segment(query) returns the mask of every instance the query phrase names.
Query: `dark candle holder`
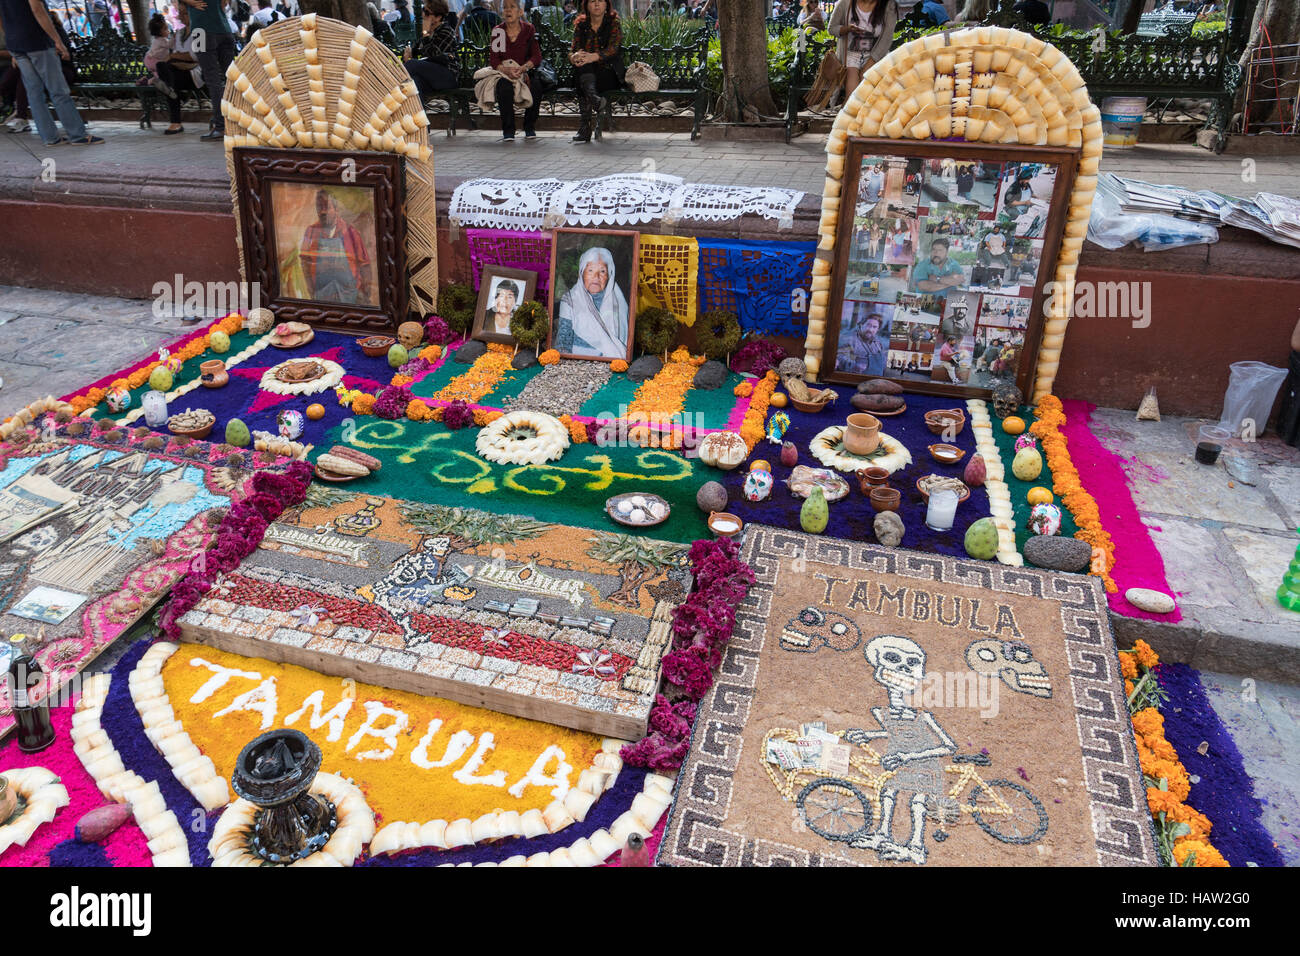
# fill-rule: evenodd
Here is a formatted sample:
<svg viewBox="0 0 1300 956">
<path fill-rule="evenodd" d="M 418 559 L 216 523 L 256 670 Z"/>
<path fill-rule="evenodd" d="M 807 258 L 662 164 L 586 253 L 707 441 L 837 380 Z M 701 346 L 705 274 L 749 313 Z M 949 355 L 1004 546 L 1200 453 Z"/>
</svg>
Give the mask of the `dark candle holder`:
<svg viewBox="0 0 1300 956">
<path fill-rule="evenodd" d="M 322 757 L 320 748 L 300 731 L 279 728 L 262 734 L 245 746 L 238 756 L 231 781 L 235 794 L 259 807 L 249 843 L 250 852 L 273 864 L 287 864 L 306 857 L 325 846 L 339 824 L 336 809 L 325 797 L 310 793 L 309 789 L 320 767 Z"/>
</svg>

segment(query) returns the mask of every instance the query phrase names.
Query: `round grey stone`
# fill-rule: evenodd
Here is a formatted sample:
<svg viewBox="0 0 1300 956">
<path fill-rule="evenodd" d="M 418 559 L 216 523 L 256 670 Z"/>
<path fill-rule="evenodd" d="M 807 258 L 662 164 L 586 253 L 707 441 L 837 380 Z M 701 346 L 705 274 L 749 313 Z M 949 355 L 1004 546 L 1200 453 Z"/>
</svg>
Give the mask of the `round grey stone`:
<svg viewBox="0 0 1300 956">
<path fill-rule="evenodd" d="M 714 390 L 722 386 L 727 377 L 728 371 L 725 365 L 715 360 L 711 360 L 704 363 L 698 370 L 692 382 L 693 388 L 705 390 Z"/>
<path fill-rule="evenodd" d="M 521 349 L 513 356 L 511 364 L 513 369 L 520 370 L 529 368 L 537 364 L 537 355 L 530 349 Z"/>
<path fill-rule="evenodd" d="M 663 367 L 663 361 L 656 356 L 648 355 L 639 358 L 632 362 L 626 373 L 628 379 L 635 382 L 642 382 L 656 375 Z"/>
<path fill-rule="evenodd" d="M 455 362 L 463 364 L 471 364 L 484 354 L 487 350 L 486 343 L 476 340 L 470 340 L 463 345 L 454 353 L 452 357 Z"/>
<path fill-rule="evenodd" d="M 1023 553 L 1024 559 L 1037 567 L 1066 572 L 1077 572 L 1088 568 L 1092 558 L 1092 548 L 1089 543 L 1078 538 L 1055 535 L 1037 535 L 1028 539 L 1024 546 Z"/>
<path fill-rule="evenodd" d="M 892 547 L 899 545 L 904 535 L 905 525 L 897 513 L 890 511 L 878 512 L 873 522 L 873 529 L 879 542 L 884 545 Z"/>
</svg>

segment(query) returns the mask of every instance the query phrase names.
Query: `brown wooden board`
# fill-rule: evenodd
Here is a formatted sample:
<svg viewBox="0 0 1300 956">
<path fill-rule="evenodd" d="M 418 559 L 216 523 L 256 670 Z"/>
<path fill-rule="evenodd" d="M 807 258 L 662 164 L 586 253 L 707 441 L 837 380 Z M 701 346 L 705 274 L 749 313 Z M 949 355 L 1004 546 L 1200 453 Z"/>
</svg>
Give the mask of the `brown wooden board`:
<svg viewBox="0 0 1300 956">
<path fill-rule="evenodd" d="M 883 371 L 857 372 L 836 369 L 845 301 L 860 301 L 869 310 L 875 303 L 872 299 L 846 296 L 846 286 L 850 281 L 850 254 L 853 249 L 863 158 L 921 162 L 922 183 L 915 194 L 890 198 L 885 194 L 893 191 L 888 174 L 877 208 L 890 210 L 872 219 L 902 219 L 909 204 L 918 223 L 911 235 L 911 253 L 907 261 L 894 261 L 884 252 L 876 264 L 884 269 L 906 267 L 907 293 L 892 293 L 893 301 L 882 298 L 879 304 L 898 305 L 900 295 L 922 298 L 938 295 L 911 290 L 911 275 L 922 249 L 939 234 L 925 231 L 926 224 L 943 219 L 933 213 L 934 205 L 943 204 L 943 215 L 965 206 L 975 209 L 977 231 L 991 231 L 996 224 L 1012 230 L 1003 240 L 1027 239 L 1038 252 L 1038 266 L 1029 296 L 1021 293 L 1031 285 L 1025 282 L 1015 293 L 958 287 L 952 291 L 974 299 L 975 319 L 970 340 L 979 342 L 973 333 L 997 326 L 981 323 L 979 314 L 985 297 L 1028 301 L 1027 321 L 1012 380 L 1029 396 L 1045 321 L 1044 308 L 1064 233 L 1079 151 L 1067 148 L 995 145 L 964 142 L 909 141 L 856 137 L 849 142 L 831 281 L 830 307 L 819 379 L 854 384 L 874 377 L 900 381 L 911 392 L 988 399 L 993 387 L 904 377 L 886 366 Z M 1003 173 L 1012 165 L 1037 164 L 1055 167 L 1054 181 L 1043 223 L 1026 236 L 1016 236 L 1016 223 L 1001 217 L 1004 182 L 999 174 L 987 208 L 977 201 L 943 201 L 931 190 L 930 162 L 997 164 Z M 940 323 L 936 323 L 931 355 L 938 355 Z M 891 330 L 900 319 L 894 311 L 888 324 Z M 916 216 L 917 208 L 931 210 L 925 217 Z"/>
</svg>

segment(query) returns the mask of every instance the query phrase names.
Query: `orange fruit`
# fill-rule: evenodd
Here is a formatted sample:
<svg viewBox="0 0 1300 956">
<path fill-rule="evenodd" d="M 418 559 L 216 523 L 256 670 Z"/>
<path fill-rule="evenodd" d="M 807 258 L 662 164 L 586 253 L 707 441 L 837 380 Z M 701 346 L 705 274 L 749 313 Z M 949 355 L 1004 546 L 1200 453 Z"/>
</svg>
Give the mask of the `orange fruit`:
<svg viewBox="0 0 1300 956">
<path fill-rule="evenodd" d="M 1045 504 L 1051 504 L 1054 500 L 1053 493 L 1045 487 L 1037 486 L 1032 488 L 1027 492 L 1026 499 L 1030 505 Z"/>
<path fill-rule="evenodd" d="M 1025 431 L 1026 425 L 1023 419 L 1017 416 L 1010 416 L 1002 420 L 1002 428 L 1005 433 L 1013 435 L 1019 435 Z"/>
<path fill-rule="evenodd" d="M 761 459 L 757 459 L 750 463 L 749 471 L 761 470 L 770 472 L 772 469 L 771 465 L 767 460 Z"/>
<path fill-rule="evenodd" d="M 323 418 L 325 414 L 325 409 L 323 405 L 317 403 L 309 405 L 305 410 L 306 417 L 311 420 L 319 420 Z"/>
<path fill-rule="evenodd" d="M 787 404 L 787 396 L 781 392 L 774 392 L 770 398 L 769 403 L 772 407 L 779 408 L 784 408 Z"/>
</svg>

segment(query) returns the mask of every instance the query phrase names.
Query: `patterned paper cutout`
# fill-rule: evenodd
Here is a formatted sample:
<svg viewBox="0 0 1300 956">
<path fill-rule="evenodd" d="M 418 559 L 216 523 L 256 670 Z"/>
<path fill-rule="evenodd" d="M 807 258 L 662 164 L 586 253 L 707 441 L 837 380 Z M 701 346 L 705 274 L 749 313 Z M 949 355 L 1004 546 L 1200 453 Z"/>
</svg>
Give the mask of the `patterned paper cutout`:
<svg viewBox="0 0 1300 956">
<path fill-rule="evenodd" d="M 664 308 L 674 313 L 680 323 L 688 327 L 694 324 L 697 312 L 697 295 L 699 248 L 696 238 L 643 234 L 640 239 L 640 276 L 638 288 L 638 309 Z"/>
<path fill-rule="evenodd" d="M 766 334 L 804 337 L 807 325 L 807 297 L 798 293 L 810 289 L 812 264 L 816 246 L 811 242 L 755 242 L 708 238 L 699 240 L 701 307 L 704 311 L 724 310 L 736 313 L 743 330 Z"/>
</svg>

